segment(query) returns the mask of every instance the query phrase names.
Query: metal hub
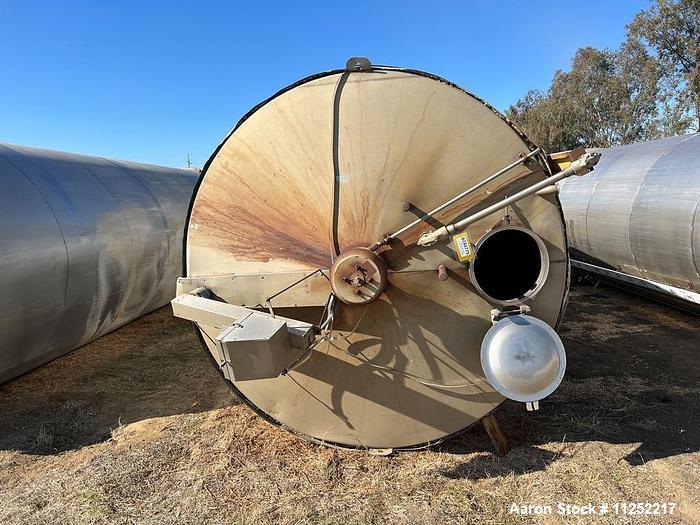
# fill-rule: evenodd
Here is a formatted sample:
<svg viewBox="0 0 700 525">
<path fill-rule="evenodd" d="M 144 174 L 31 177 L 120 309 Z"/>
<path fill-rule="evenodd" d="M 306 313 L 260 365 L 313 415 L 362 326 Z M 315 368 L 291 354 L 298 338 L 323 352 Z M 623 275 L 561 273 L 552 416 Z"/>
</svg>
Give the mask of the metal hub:
<svg viewBox="0 0 700 525">
<path fill-rule="evenodd" d="M 377 254 L 365 248 L 356 248 L 343 253 L 334 262 L 330 272 L 331 287 L 336 297 L 346 304 L 366 304 L 374 300 L 385 290 L 387 283 L 387 275 L 386 264 Z"/>
</svg>

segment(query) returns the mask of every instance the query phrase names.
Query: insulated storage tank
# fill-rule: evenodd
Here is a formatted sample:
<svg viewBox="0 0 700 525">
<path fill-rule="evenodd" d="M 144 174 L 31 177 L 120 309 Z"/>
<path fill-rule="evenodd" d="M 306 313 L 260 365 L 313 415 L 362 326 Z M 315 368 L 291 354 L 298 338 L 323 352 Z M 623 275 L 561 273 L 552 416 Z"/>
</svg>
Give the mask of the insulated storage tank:
<svg viewBox="0 0 700 525">
<path fill-rule="evenodd" d="M 4 144 L 0 144 L 0 300 L 0 384 L 60 356 L 165 304 L 175 295 L 174 282 L 181 270 L 182 232 L 189 200 L 197 177 L 196 172 Z"/>
<path fill-rule="evenodd" d="M 700 309 L 700 134 L 688 135 L 600 150 L 601 159 L 594 173 L 584 178 L 571 178 L 562 184 L 560 196 L 569 232 L 569 240 L 576 266 L 641 291 L 666 299 L 695 311 Z"/>
<path fill-rule="evenodd" d="M 558 174 L 553 172 L 544 153 L 492 107 L 447 80 L 420 71 L 371 65 L 366 59 L 350 59 L 346 68 L 310 76 L 280 91 L 245 115 L 207 161 L 194 195 L 186 230 L 185 271 L 172 307 L 176 315 L 194 321 L 211 361 L 231 388 L 262 417 L 311 440 L 335 445 L 376 449 L 415 447 L 439 441 L 490 414 L 507 396 L 527 403 L 531 410 L 560 383 L 566 365 L 562 346 L 554 331 L 563 314 L 569 282 L 569 264 L 564 223 L 554 184 L 560 177 L 587 172 L 597 157 L 586 155 Z"/>
</svg>

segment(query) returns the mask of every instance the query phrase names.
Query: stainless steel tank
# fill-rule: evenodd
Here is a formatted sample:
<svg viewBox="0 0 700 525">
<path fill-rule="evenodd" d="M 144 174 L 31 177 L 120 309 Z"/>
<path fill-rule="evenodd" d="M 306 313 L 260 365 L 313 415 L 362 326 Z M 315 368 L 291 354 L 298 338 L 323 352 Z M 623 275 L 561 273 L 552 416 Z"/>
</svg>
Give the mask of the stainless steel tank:
<svg viewBox="0 0 700 525">
<path fill-rule="evenodd" d="M 532 408 L 560 382 L 564 365 L 563 349 L 554 331 L 563 313 L 569 282 L 569 264 L 564 223 L 554 184 L 560 177 L 587 172 L 597 159 L 595 154 L 573 159 L 569 167 L 553 174 L 544 153 L 486 103 L 445 80 L 416 70 L 377 66 L 362 58 L 349 60 L 346 68 L 306 77 L 257 106 L 241 120 L 208 160 L 194 195 L 186 232 L 185 271 L 172 307 L 176 316 L 194 321 L 213 364 L 236 393 L 264 418 L 311 440 L 343 446 L 379 449 L 415 447 L 436 442 L 487 416 L 509 395 Z M 483 364 L 503 378 L 502 370 L 529 362 L 534 383 L 499 386 L 488 382 Z M 493 344 L 484 344 L 485 335 L 493 328 Z M 507 317 L 513 329 L 498 329 Z"/>
<path fill-rule="evenodd" d="M 198 174 L 190 171 L 4 144 L 0 144 L 0 372 L 0 384 L 60 356 L 165 304 L 174 296 L 176 280 L 181 268 L 182 236 L 187 207 Z"/>
<path fill-rule="evenodd" d="M 564 212 L 575 265 L 609 278 L 625 282 L 639 289 L 663 294 L 700 305 L 700 133 L 602 150 L 601 160 L 593 173 L 583 178 L 570 178 L 561 186 L 560 197 Z"/>
</svg>

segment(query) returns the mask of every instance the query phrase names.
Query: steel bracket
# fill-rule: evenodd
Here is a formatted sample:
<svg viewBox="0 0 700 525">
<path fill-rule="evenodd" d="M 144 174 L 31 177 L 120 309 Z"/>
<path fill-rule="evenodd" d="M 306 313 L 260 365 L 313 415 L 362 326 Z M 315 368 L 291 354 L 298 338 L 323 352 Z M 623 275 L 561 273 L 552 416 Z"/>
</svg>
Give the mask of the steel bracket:
<svg viewBox="0 0 700 525">
<path fill-rule="evenodd" d="M 346 70 L 355 72 L 362 71 L 371 71 L 372 67 L 371 63 L 368 58 L 364 57 L 352 57 L 347 60 L 346 65 Z"/>
</svg>

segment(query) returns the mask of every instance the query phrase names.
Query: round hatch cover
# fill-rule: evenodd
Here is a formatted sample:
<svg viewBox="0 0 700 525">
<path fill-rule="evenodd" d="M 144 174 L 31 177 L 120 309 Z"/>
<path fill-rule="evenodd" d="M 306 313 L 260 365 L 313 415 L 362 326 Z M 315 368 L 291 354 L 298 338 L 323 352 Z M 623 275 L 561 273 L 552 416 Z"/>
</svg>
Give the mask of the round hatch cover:
<svg viewBox="0 0 700 525">
<path fill-rule="evenodd" d="M 489 329 L 481 345 L 481 361 L 483 370 L 488 381 L 497 391 L 507 398 L 522 402 L 533 402 L 547 397 L 558 387 L 563 378 L 566 366 L 566 357 L 563 343 L 555 331 L 544 321 L 528 315 L 512 315 L 499 320 Z"/>
</svg>

